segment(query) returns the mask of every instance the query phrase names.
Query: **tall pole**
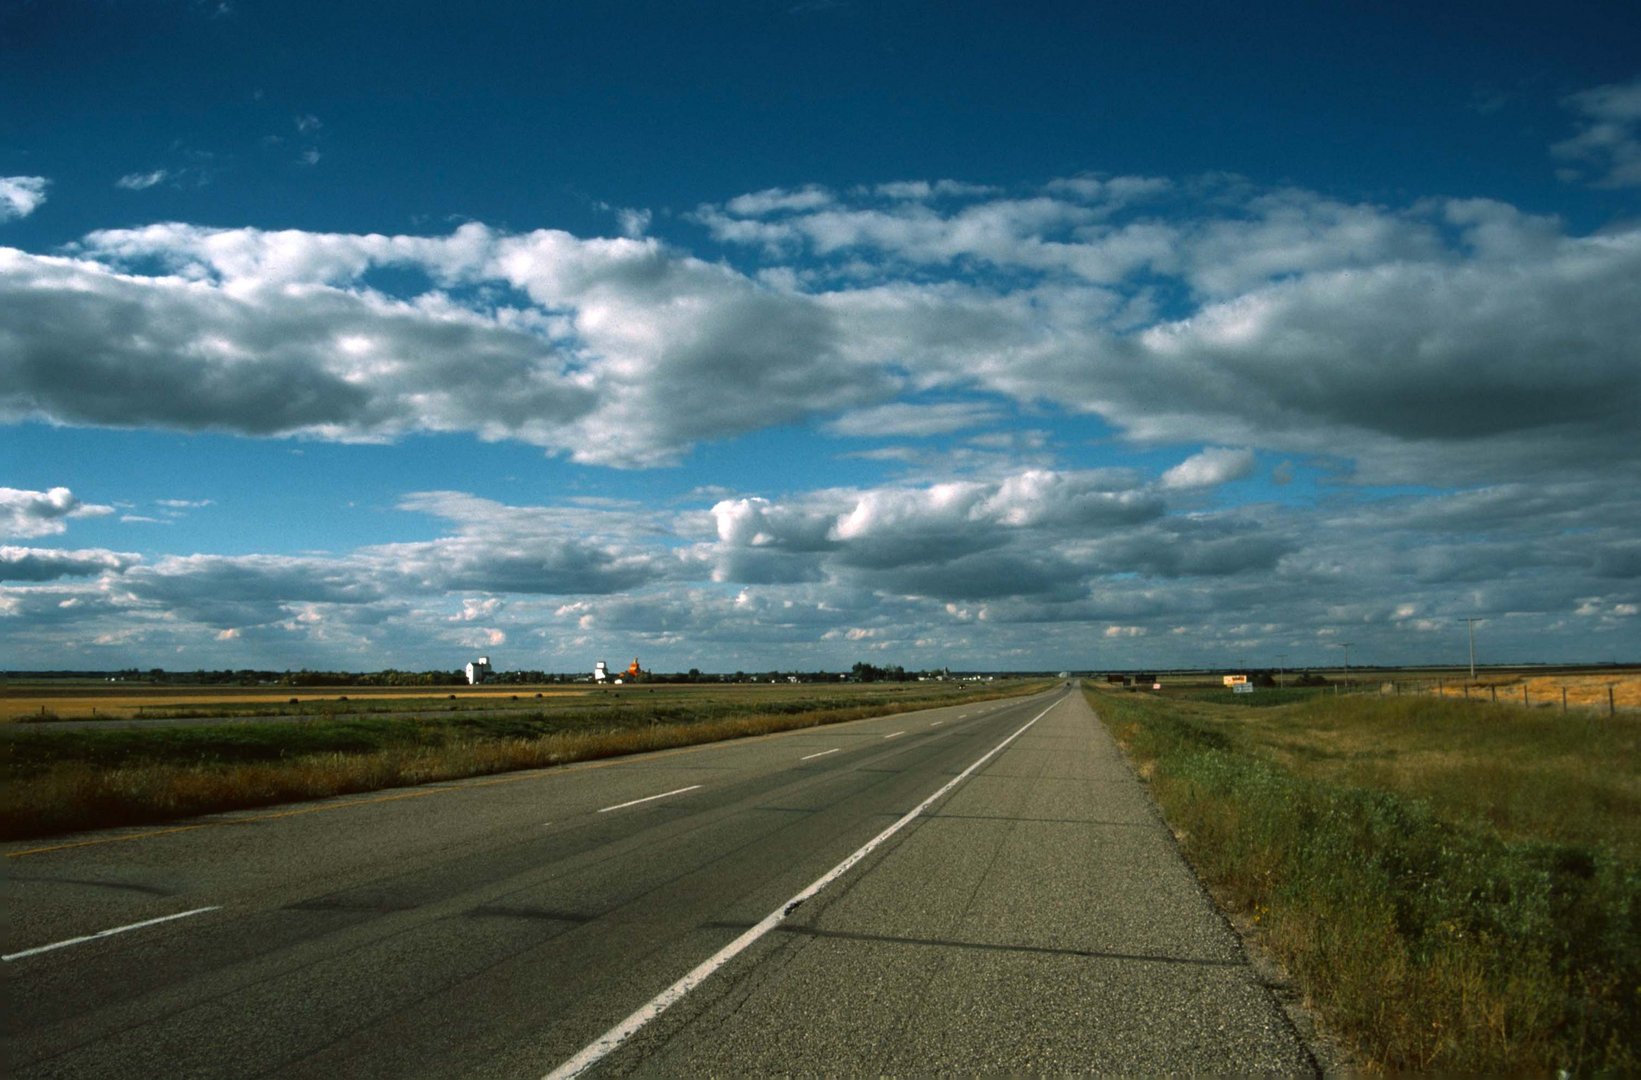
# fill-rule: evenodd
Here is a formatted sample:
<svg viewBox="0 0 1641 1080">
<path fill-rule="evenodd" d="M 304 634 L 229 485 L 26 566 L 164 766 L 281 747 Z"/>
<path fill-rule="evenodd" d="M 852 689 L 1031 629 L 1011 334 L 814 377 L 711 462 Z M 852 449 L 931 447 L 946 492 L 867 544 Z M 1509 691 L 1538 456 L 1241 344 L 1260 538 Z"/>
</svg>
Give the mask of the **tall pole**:
<svg viewBox="0 0 1641 1080">
<path fill-rule="evenodd" d="M 1350 671 L 1349 662 L 1349 647 L 1354 643 L 1348 642 L 1335 643 L 1337 647 L 1341 647 L 1344 651 L 1344 659 L 1345 663 L 1344 672 L 1344 680 L 1347 686 L 1350 684 L 1349 675 Z"/>
<path fill-rule="evenodd" d="M 1464 621 L 1466 621 L 1469 633 L 1469 650 L 1470 680 L 1473 684 L 1476 678 L 1475 671 L 1475 654 L 1474 631 L 1474 622 L 1477 620 L 1473 617 L 1466 617 Z"/>
</svg>

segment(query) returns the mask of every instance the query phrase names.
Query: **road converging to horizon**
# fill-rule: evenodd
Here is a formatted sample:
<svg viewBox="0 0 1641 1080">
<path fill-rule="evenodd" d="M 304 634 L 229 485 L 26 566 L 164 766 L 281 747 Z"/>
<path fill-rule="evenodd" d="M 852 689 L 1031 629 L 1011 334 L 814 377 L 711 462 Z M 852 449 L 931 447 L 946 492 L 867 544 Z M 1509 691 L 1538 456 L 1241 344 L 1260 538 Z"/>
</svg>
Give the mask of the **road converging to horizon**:
<svg viewBox="0 0 1641 1080">
<path fill-rule="evenodd" d="M 7 1075 L 543 1076 L 556 1071 L 610 1074 L 1160 1071 L 1315 1072 L 1315 1061 L 1186 867 L 1147 795 L 1079 691 L 1062 688 L 1030 698 L 957 706 L 607 761 L 6 847 Z"/>
</svg>

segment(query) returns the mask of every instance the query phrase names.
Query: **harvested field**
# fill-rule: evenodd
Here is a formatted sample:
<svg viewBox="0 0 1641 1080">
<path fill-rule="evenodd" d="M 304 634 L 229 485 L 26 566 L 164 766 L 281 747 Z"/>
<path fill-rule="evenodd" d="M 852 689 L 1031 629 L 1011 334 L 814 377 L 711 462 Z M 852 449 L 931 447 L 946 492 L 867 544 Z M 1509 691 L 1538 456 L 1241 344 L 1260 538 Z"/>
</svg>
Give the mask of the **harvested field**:
<svg viewBox="0 0 1641 1080">
<path fill-rule="evenodd" d="M 292 721 L 287 704 L 245 701 L 196 707 L 228 722 L 192 722 L 135 728 L 124 724 L 13 723 L 0 728 L 0 835 L 10 838 L 165 820 L 203 813 L 584 760 L 1034 692 L 1049 684 L 1013 681 L 991 684 L 959 683 L 655 686 L 593 688 L 537 699 L 534 693 L 489 692 L 396 699 L 385 696 L 304 701 L 305 713 Z M 171 702 L 167 711 L 194 709 Z"/>
<path fill-rule="evenodd" d="M 196 711 L 217 708 L 231 716 L 235 707 L 301 704 L 347 701 L 365 704 L 372 702 L 447 701 L 452 694 L 465 703 L 542 697 L 564 698 L 585 696 L 596 691 L 590 687 L 540 686 L 481 687 L 348 687 L 344 688 L 143 686 L 130 684 L 109 684 L 104 688 L 79 682 L 66 685 L 31 683 L 0 688 L 0 723 L 24 720 L 44 714 L 67 720 L 109 718 L 129 719 L 165 715 L 172 710 Z"/>
<path fill-rule="evenodd" d="M 1641 709 L 1641 674 L 1625 671 L 1599 674 L 1481 674 L 1474 683 L 1456 680 L 1428 687 L 1428 691 L 1447 697 L 1464 698 L 1467 686 L 1471 697 L 1487 697 L 1490 701 L 1495 691 L 1500 701 L 1521 703 L 1524 688 L 1529 706 L 1560 706 L 1564 689 L 1568 707 L 1605 709 L 1608 705 L 1608 689 L 1612 690 L 1614 708 Z"/>
</svg>

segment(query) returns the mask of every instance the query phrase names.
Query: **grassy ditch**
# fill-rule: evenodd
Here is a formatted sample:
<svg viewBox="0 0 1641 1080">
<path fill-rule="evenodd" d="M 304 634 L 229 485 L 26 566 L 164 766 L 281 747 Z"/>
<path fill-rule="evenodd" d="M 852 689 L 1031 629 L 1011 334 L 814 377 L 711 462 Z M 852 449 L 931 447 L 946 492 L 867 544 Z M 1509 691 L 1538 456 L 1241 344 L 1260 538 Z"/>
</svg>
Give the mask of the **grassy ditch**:
<svg viewBox="0 0 1641 1080">
<path fill-rule="evenodd" d="M 1137 763 L 1198 873 L 1224 906 L 1253 926 L 1260 941 L 1285 964 L 1329 1025 L 1369 1068 L 1390 1071 L 1633 1073 L 1641 1069 L 1641 775 L 1641 721 L 1569 720 L 1527 710 L 1429 699 L 1317 698 L 1265 710 L 1136 695 L 1091 694 L 1105 722 Z"/>
<path fill-rule="evenodd" d="M 446 716 L 319 718 L 274 724 L 196 725 L 149 729 L 100 728 L 54 731 L 43 725 L 10 726 L 0 733 L 0 839 L 21 839 L 101 827 L 162 822 L 187 816 L 609 757 L 1028 693 L 1045 686 L 1015 683 L 982 689 L 824 695 L 795 690 L 787 698 L 697 694 L 689 700 L 654 704 L 631 697 L 544 707 L 531 713 L 463 711 Z"/>
</svg>

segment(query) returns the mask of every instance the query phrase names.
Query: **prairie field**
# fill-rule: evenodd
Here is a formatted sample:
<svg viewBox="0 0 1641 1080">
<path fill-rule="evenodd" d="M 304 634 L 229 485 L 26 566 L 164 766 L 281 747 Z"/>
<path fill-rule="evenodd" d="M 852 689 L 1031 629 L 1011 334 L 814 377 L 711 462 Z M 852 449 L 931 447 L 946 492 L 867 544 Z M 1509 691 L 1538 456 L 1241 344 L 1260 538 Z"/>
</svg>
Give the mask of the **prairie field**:
<svg viewBox="0 0 1641 1080">
<path fill-rule="evenodd" d="M 1568 707 L 1605 709 L 1608 705 L 1608 689 L 1612 689 L 1612 704 L 1619 709 L 1641 709 L 1641 673 L 1624 671 L 1598 674 L 1532 674 L 1480 675 L 1475 683 L 1459 682 L 1424 688 L 1441 696 L 1463 698 L 1468 686 L 1471 697 L 1492 699 L 1495 692 L 1500 702 L 1521 703 L 1525 689 L 1527 705 L 1538 707 L 1559 707 L 1564 690 Z"/>
<path fill-rule="evenodd" d="M 0 727 L 0 839 L 42 836 L 83 829 L 166 821 L 186 816 L 580 761 L 1035 692 L 1051 683 L 1011 680 L 992 683 L 948 683 L 635 685 L 569 689 L 516 687 L 480 691 L 356 694 L 268 694 L 162 693 L 141 702 L 143 720 L 178 722 L 135 725 L 117 719 L 90 723 L 14 722 Z"/>
<path fill-rule="evenodd" d="M 293 703 L 352 701 L 364 705 L 374 702 L 445 701 L 453 694 L 466 703 L 521 698 L 581 696 L 594 692 L 594 688 L 561 686 L 471 687 L 370 687 L 323 688 L 199 687 L 113 683 L 108 684 L 32 682 L 12 684 L 0 689 L 0 724 L 46 715 L 65 720 L 159 717 L 182 711 L 220 710 L 223 716 L 244 714 L 259 706 L 287 706 Z"/>
<path fill-rule="evenodd" d="M 1595 710 L 1569 712 L 1447 697 L 1367 694 L 1239 695 L 1240 701 L 1105 692 L 1090 698 L 1148 783 L 1188 857 L 1221 904 L 1285 970 L 1361 1068 L 1376 1071 L 1632 1073 L 1641 1067 L 1641 714 Z"/>
<path fill-rule="evenodd" d="M 1618 709 L 1641 709 L 1641 671 L 1631 666 L 1592 670 L 1587 668 L 1568 670 L 1533 668 L 1480 670 L 1473 682 L 1463 669 L 1324 669 L 1311 672 L 1285 672 L 1281 688 L 1264 687 L 1253 697 L 1266 700 L 1240 700 L 1236 704 L 1268 704 L 1273 693 L 1288 701 L 1301 696 L 1345 692 L 1413 696 L 1433 696 L 1521 705 L 1525 688 L 1527 705 L 1538 709 L 1560 708 L 1564 689 L 1568 709 L 1608 709 L 1608 689 L 1612 690 L 1612 705 Z M 1229 698 L 1220 673 L 1165 674 L 1161 679 L 1165 694 L 1209 695 L 1205 700 L 1217 700 L 1221 694 Z M 1327 680 L 1323 686 L 1304 686 L 1299 680 L 1309 673 Z"/>
</svg>

